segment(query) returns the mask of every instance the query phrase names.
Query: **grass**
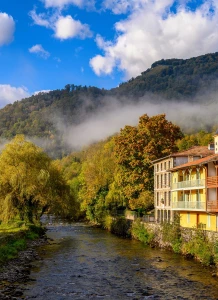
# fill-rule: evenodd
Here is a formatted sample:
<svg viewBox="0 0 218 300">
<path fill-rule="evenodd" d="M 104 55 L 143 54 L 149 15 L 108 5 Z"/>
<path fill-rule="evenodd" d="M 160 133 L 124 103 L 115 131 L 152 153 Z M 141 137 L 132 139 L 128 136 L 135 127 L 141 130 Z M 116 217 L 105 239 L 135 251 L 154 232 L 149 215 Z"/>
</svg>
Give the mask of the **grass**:
<svg viewBox="0 0 218 300">
<path fill-rule="evenodd" d="M 4 264 L 6 262 L 11 259 L 16 258 L 18 255 L 19 251 L 26 249 L 28 240 L 32 240 L 36 239 L 41 235 L 44 233 L 44 229 L 42 227 L 33 225 L 25 225 L 24 222 L 10 222 L 12 223 L 5 224 L 1 224 L 0 227 L 0 265 Z"/>
</svg>

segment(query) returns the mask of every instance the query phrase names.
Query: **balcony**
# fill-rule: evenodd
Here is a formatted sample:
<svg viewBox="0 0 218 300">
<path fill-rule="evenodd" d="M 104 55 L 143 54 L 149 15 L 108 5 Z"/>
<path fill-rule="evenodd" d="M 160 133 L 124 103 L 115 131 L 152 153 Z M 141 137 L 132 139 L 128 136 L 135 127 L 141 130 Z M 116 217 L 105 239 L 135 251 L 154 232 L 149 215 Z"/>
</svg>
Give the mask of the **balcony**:
<svg viewBox="0 0 218 300">
<path fill-rule="evenodd" d="M 172 210 L 180 210 L 199 211 L 205 211 L 206 209 L 206 202 L 194 201 L 177 201 L 172 203 Z"/>
<path fill-rule="evenodd" d="M 218 187 L 218 177 L 217 176 L 213 176 L 211 177 L 207 177 L 207 187 L 210 188 L 214 188 Z"/>
<path fill-rule="evenodd" d="M 205 179 L 195 179 L 197 180 L 183 181 L 175 183 L 172 184 L 172 189 L 175 190 L 191 189 L 200 188 L 204 188 L 205 186 Z"/>
</svg>

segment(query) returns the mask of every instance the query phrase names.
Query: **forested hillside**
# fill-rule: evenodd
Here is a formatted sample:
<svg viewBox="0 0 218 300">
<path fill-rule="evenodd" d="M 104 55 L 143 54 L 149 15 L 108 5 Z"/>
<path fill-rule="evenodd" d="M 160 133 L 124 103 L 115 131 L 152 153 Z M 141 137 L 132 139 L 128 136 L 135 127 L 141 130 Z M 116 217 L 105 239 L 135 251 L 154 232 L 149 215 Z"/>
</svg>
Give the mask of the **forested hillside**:
<svg viewBox="0 0 218 300">
<path fill-rule="evenodd" d="M 81 123 L 90 116 L 95 114 L 96 111 L 112 102 L 113 99 L 122 104 L 129 102 L 133 103 L 137 103 L 139 99 L 143 101 L 142 97 L 147 93 L 154 96 L 153 101 L 166 101 L 186 99 L 190 102 L 199 101 L 194 97 L 203 90 L 208 91 L 208 87 L 212 87 L 216 88 L 216 84 L 218 77 L 218 53 L 213 53 L 185 60 L 181 59 L 175 59 L 161 60 L 152 64 L 151 68 L 144 72 L 139 76 L 119 85 L 119 87 L 109 90 L 99 89 L 95 87 L 77 86 L 73 84 L 68 84 L 61 90 L 55 90 L 48 93 L 41 93 L 22 100 L 9 105 L 0 110 L 0 138 L 10 139 L 17 134 L 24 134 L 35 139 L 40 138 L 40 146 L 49 151 L 52 156 L 61 156 L 69 152 L 66 143 L 63 137 L 63 133 L 68 126 L 76 125 Z"/>
<path fill-rule="evenodd" d="M 167 99 L 182 99 L 186 97 L 190 98 L 196 95 L 200 91 L 211 86 L 218 77 L 218 52 L 213 54 L 209 54 L 185 60 L 183 59 L 169 59 L 165 60 L 163 59 L 152 64 L 151 68 L 142 73 L 139 77 L 133 78 L 127 82 L 120 85 L 118 89 L 114 89 L 110 92 L 114 92 L 120 95 L 131 95 L 139 97 L 143 96 L 145 92 L 150 92 L 161 96 Z"/>
</svg>

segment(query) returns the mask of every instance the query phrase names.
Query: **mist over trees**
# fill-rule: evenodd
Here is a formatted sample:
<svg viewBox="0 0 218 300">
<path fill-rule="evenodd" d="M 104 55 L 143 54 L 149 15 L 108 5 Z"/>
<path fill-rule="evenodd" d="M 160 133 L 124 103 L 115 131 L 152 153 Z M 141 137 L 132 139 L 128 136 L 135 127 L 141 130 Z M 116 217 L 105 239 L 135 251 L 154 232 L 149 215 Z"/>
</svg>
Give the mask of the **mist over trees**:
<svg viewBox="0 0 218 300">
<path fill-rule="evenodd" d="M 152 64 L 151 68 L 134 78 L 116 88 L 110 90 L 100 89 L 95 87 L 79 86 L 72 84 L 68 84 L 61 90 L 56 90 L 45 93 L 41 93 L 8 105 L 0 110 L 0 139 L 11 139 L 17 134 L 23 134 L 31 138 L 32 141 L 44 149 L 51 157 L 62 157 L 73 150 L 74 145 L 69 141 L 72 135 L 70 133 L 74 127 L 82 124 L 91 118 L 94 119 L 97 114 L 106 113 L 109 109 L 116 116 L 117 104 L 121 113 L 123 107 L 132 104 L 133 107 L 145 103 L 137 117 L 141 114 L 145 113 L 153 115 L 167 112 L 174 107 L 174 102 L 181 102 L 185 101 L 184 106 L 190 105 L 191 107 L 197 103 L 206 105 L 201 110 L 205 109 L 206 117 L 195 114 L 194 107 L 192 113 L 189 117 L 193 122 L 189 128 L 191 128 L 197 123 L 204 130 L 211 131 L 211 118 L 214 124 L 218 124 L 217 116 L 209 117 L 214 110 L 213 108 L 208 112 L 208 105 L 216 102 L 218 71 L 218 53 L 213 53 L 185 60 L 179 59 L 175 59 L 161 60 Z M 174 122 L 180 116 L 176 113 L 174 118 L 172 110 L 170 120 Z M 183 111 L 183 119 L 179 124 L 186 124 L 185 115 L 185 111 Z M 208 94 L 208 90 L 212 91 L 212 97 Z M 122 124 L 122 127 L 129 122 L 127 116 L 126 123 Z M 183 110 L 180 106 L 174 109 Z M 117 132 L 121 126 L 116 128 Z M 105 123 L 105 128 L 109 125 Z M 114 134 L 114 131 L 109 134 Z"/>
<path fill-rule="evenodd" d="M 11 104 L 0 110 L 0 170 L 0 221 L 8 221 L 17 217 L 28 222 L 36 222 L 45 211 L 74 219 L 84 218 L 103 225 L 107 216 L 115 216 L 126 209 L 130 209 L 145 212 L 153 208 L 153 169 L 150 161 L 160 158 L 178 150 L 184 150 L 196 145 L 206 145 L 211 142 L 213 134 L 217 129 L 218 120 L 216 108 L 217 104 L 218 52 L 186 60 L 172 59 L 155 62 L 147 71 L 114 89 L 108 90 L 71 84 L 67 84 L 64 89 L 41 93 Z M 185 132 L 179 124 L 184 124 Z"/>
<path fill-rule="evenodd" d="M 88 220 L 104 225 L 105 218 L 108 216 L 116 216 L 121 210 L 130 209 L 145 212 L 153 208 L 153 171 L 152 160 L 165 156 L 178 150 L 176 142 L 183 137 L 180 128 L 167 120 L 164 114 L 151 117 L 144 115 L 139 118 L 139 122 L 137 126 L 126 126 L 115 136 L 103 141 L 91 145 L 80 152 L 72 154 L 66 158 L 59 161 L 63 169 L 64 178 L 68 178 L 68 182 L 76 193 L 81 206 L 81 210 Z"/>
</svg>

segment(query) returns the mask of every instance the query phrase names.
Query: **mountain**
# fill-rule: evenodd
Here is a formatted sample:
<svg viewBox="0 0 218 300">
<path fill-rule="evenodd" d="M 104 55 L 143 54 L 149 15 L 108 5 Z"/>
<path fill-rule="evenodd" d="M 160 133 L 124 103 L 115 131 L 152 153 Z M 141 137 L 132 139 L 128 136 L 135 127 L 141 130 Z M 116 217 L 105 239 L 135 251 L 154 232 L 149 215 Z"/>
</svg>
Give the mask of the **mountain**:
<svg viewBox="0 0 218 300">
<path fill-rule="evenodd" d="M 132 101 L 136 102 L 146 94 L 158 96 L 155 101 L 160 101 L 165 98 L 168 102 L 173 99 L 179 101 L 185 98 L 192 102 L 197 100 L 196 95 L 201 94 L 208 90 L 208 87 L 215 89 L 218 77 L 218 52 L 216 53 L 203 55 L 198 57 L 187 59 L 163 59 L 152 64 L 151 68 L 144 72 L 139 76 L 119 85 L 119 87 L 110 90 L 100 89 L 95 87 L 77 86 L 73 84 L 67 84 L 64 89 L 51 91 L 48 93 L 41 93 L 6 106 L 0 110 L 0 139 L 9 139 L 18 134 L 24 134 L 36 140 L 39 140 L 44 148 L 49 149 L 51 156 L 63 155 L 69 150 L 62 136 L 65 129 L 69 126 L 78 124 L 112 101 L 115 98 L 122 103 Z"/>
<path fill-rule="evenodd" d="M 142 97 L 147 92 L 159 95 L 167 99 L 181 99 L 185 97 L 192 98 L 201 90 L 208 89 L 209 86 L 218 79 L 218 52 L 212 54 L 208 54 L 188 59 L 169 59 L 165 60 L 163 59 L 152 64 L 150 69 L 147 70 L 137 77 L 132 79 L 127 82 L 122 84 L 116 89 L 112 89 L 111 92 L 120 95 L 133 95 L 138 97 Z"/>
</svg>

